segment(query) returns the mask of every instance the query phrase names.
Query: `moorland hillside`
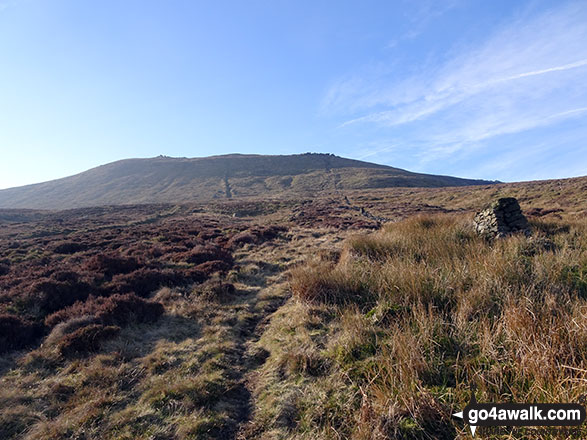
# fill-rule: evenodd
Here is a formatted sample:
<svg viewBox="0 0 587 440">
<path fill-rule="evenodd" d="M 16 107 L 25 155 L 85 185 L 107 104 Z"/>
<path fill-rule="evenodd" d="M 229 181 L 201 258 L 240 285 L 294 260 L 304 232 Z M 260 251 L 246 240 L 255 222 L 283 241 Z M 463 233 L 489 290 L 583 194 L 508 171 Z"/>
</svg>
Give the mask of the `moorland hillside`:
<svg viewBox="0 0 587 440">
<path fill-rule="evenodd" d="M 310 198 L 262 199 L 216 199 L 211 202 L 83 208 L 59 211 L 0 210 L 0 439 L 268 439 L 452 439 L 470 435 L 461 421 L 450 416 L 468 402 L 472 385 L 480 402 L 574 402 L 587 396 L 587 307 L 586 178 L 553 181 L 447 188 L 400 188 L 348 191 Z M 520 234 L 493 241 L 477 236 L 472 225 L 473 214 L 496 197 L 517 196 L 533 230 L 532 236 Z M 481 427 L 478 434 L 484 438 L 530 438 L 534 433 L 518 429 L 494 436 Z M 540 438 L 560 438 L 555 434 L 541 433 Z M 575 438 L 586 438 L 584 427 Z"/>
<path fill-rule="evenodd" d="M 309 154 L 287 156 L 255 155 L 237 154 L 199 158 L 174 158 L 161 156 L 155 158 L 122 160 L 94 168 L 76 175 L 43 183 L 8 189 L 0 190 L 0 208 L 62 209 L 106 205 L 117 205 L 147 203 L 181 203 L 219 199 L 238 199 L 254 197 L 308 196 L 342 190 L 406 187 L 441 187 L 485 184 L 492 183 L 485 181 L 414 173 L 397 168 L 344 158 L 328 154 Z"/>
</svg>

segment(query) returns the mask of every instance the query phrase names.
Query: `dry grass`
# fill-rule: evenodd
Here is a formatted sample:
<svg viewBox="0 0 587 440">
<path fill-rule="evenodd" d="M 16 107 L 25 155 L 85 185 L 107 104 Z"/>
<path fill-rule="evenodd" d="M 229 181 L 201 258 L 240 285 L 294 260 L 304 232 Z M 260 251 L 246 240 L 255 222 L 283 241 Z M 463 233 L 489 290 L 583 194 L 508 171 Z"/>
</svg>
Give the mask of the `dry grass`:
<svg viewBox="0 0 587 440">
<path fill-rule="evenodd" d="M 2 378 L 0 393 L 0 432 L 2 439 L 51 439 L 76 438 L 101 439 L 196 439 L 223 438 L 233 431 L 240 415 L 229 399 L 237 385 L 239 363 L 238 326 L 233 327 L 227 319 L 233 315 L 233 309 L 215 307 L 184 298 L 175 302 L 180 314 L 166 314 L 156 323 L 138 323 L 118 330 L 119 336 L 107 341 L 100 341 L 100 335 L 85 334 L 97 326 L 82 326 L 83 334 L 71 333 L 65 338 L 75 338 L 73 351 L 97 351 L 83 356 L 60 356 L 60 352 L 71 350 L 60 337 L 57 348 L 48 341 L 43 346 L 24 357 L 13 371 Z"/>
<path fill-rule="evenodd" d="M 365 208 L 374 214 L 396 219 L 406 218 L 419 213 L 457 212 L 462 213 L 478 211 L 499 197 L 516 197 L 525 213 L 538 217 L 549 219 L 579 219 L 587 215 L 587 176 L 577 178 L 500 184 L 487 186 L 442 188 L 397 188 L 382 190 L 369 190 L 349 192 L 347 194 L 352 203 Z"/>
<path fill-rule="evenodd" d="M 263 352 L 248 354 L 248 341 L 255 338 L 256 325 L 284 301 L 286 281 L 280 265 L 267 262 L 266 257 L 275 260 L 283 254 L 269 238 L 260 236 L 254 248 L 237 250 L 239 265 L 232 270 L 230 283 L 223 272 L 214 273 L 207 282 L 179 287 L 163 287 L 149 301 L 130 294 L 91 298 L 83 303 L 78 303 L 54 315 L 50 332 L 28 350 L 12 351 L 0 358 L 0 439 L 47 440 L 69 438 L 110 440 L 219 439 L 235 438 L 239 425 L 246 422 L 251 402 L 245 384 L 245 373 L 263 361 Z M 4 315 L 4 325 L 13 328 L 18 321 Z M 255 231 L 271 231 L 267 226 Z M 269 278 L 274 284 L 266 287 Z"/>
<path fill-rule="evenodd" d="M 450 414 L 468 402 L 471 385 L 476 387 L 479 402 L 575 402 L 587 393 L 587 221 L 569 223 L 534 221 L 534 237 L 516 236 L 490 243 L 474 235 L 468 217 L 439 216 L 413 218 L 389 225 L 374 234 L 349 238 L 338 263 L 316 259 L 292 271 L 291 286 L 297 300 L 282 309 L 261 341 L 271 354 L 262 371 L 256 390 L 258 408 L 255 419 L 257 432 L 279 432 L 280 438 L 345 438 L 368 439 L 401 438 L 453 438 L 464 429 Z M 283 407 L 292 415 L 287 425 L 281 423 Z M 523 430 L 509 438 L 523 438 Z"/>
<path fill-rule="evenodd" d="M 476 385 L 479 401 L 575 401 L 587 392 L 587 315 L 587 222 L 576 220 L 584 205 L 584 197 L 566 198 L 576 209 L 560 204 L 564 210 L 533 219 L 535 238 L 512 237 L 491 244 L 473 235 L 467 214 L 413 218 L 386 226 L 374 234 L 350 236 L 353 231 L 326 223 L 320 228 L 291 227 L 281 238 L 270 241 L 251 239 L 267 229 L 245 227 L 232 218 L 233 228 L 208 219 L 203 223 L 181 217 L 165 217 L 165 225 L 134 223 L 115 233 L 109 225 L 121 215 L 120 225 L 137 213 L 152 216 L 152 209 L 113 210 L 88 219 L 88 235 L 80 241 L 111 247 L 131 240 L 133 245 L 119 255 L 126 258 L 166 260 L 161 270 L 186 271 L 194 264 L 184 261 L 193 245 L 210 240 L 222 248 L 234 237 L 234 266 L 217 271 L 218 260 L 205 269 L 208 282 L 163 287 L 148 302 L 159 302 L 165 311 L 157 320 L 136 319 L 124 311 L 117 320 L 99 320 L 93 308 L 71 306 L 60 324 L 37 336 L 27 348 L 17 352 L 13 347 L 0 358 L 0 438 L 13 439 L 241 439 L 417 439 L 470 437 L 451 413 L 468 403 L 471 384 Z M 71 237 L 49 235 L 58 231 L 52 219 L 49 223 L 8 225 L 2 232 L 6 245 L 0 258 L 5 284 L 34 275 L 67 284 L 72 269 L 84 261 L 89 250 L 55 255 L 51 243 L 74 241 Z M 62 341 L 79 336 L 76 331 L 96 324 L 121 326 L 119 333 L 99 341 L 90 335 L 94 351 L 76 350 L 73 356 L 62 355 Z M 449 201 L 456 190 L 429 193 L 443 205 L 469 209 L 474 197 Z M 3 322 L 13 329 L 20 310 L 6 302 Z M 82 230 L 76 212 L 59 214 L 69 228 Z M 330 201 L 321 200 L 324 218 L 332 220 Z M 523 430 L 501 438 L 527 438 Z M 51 273 L 37 269 L 49 261 Z M 96 286 L 111 286 L 106 278 Z M 95 282 L 82 273 L 81 281 Z M 36 252 L 40 254 L 31 261 L 25 259 Z M 493 188 L 478 190 L 489 195 Z"/>
</svg>

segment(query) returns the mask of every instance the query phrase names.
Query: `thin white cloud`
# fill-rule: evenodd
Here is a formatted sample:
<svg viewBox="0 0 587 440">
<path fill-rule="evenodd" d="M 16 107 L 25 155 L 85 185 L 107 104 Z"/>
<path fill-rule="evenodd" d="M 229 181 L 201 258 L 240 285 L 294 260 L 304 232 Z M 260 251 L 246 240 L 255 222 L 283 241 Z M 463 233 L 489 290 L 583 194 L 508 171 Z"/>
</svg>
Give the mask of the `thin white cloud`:
<svg viewBox="0 0 587 440">
<path fill-rule="evenodd" d="M 403 107 L 402 111 L 397 111 L 393 110 L 374 113 L 347 121 L 341 124 L 342 127 L 361 122 L 380 122 L 389 125 L 398 125 L 417 120 L 428 116 L 465 100 L 465 99 L 482 92 L 488 88 L 507 82 L 545 74 L 579 68 L 587 65 L 587 58 L 576 62 L 547 68 L 530 72 L 525 72 L 502 78 L 493 79 L 481 84 L 468 85 L 459 89 L 454 89 L 449 93 L 446 91 L 433 95 L 425 96 L 423 99 Z"/>
<path fill-rule="evenodd" d="M 517 133 L 554 124 L 573 117 L 579 117 L 587 114 L 587 107 L 583 107 L 555 113 L 540 117 L 533 115 L 515 118 L 508 120 L 499 114 L 495 116 L 489 114 L 484 117 L 479 117 L 469 125 L 462 127 L 458 127 L 454 130 L 434 135 L 429 138 L 430 144 L 429 148 L 421 152 L 422 163 L 432 162 L 453 154 L 465 148 L 474 150 L 479 147 L 479 143 L 497 136 Z"/>
<path fill-rule="evenodd" d="M 532 76 L 541 75 L 547 73 L 572 69 L 583 66 L 587 65 L 587 59 L 583 59 L 576 62 L 560 66 L 552 67 L 540 70 L 539 70 L 517 74 L 512 76 L 497 80 L 495 82 L 501 82 L 514 80 Z"/>
<path fill-rule="evenodd" d="M 471 145 L 500 135 L 516 133 L 557 123 L 572 118 L 584 117 L 587 107 L 587 2 L 567 4 L 531 17 L 523 17 L 505 24 L 482 44 L 455 54 L 441 65 L 425 69 L 424 73 L 397 78 L 392 75 L 364 77 L 357 75 L 336 84 L 329 90 L 323 103 L 329 111 L 354 115 L 341 123 L 342 128 L 369 122 L 392 130 L 401 128 L 403 140 L 410 140 L 419 147 L 422 154 L 429 153 L 432 159 L 453 154 Z"/>
<path fill-rule="evenodd" d="M 382 153 L 387 153 L 397 149 L 402 145 L 398 143 L 391 143 L 387 141 L 375 141 L 377 142 L 372 142 L 365 148 L 360 150 L 358 155 L 356 155 L 357 160 L 361 160 L 378 155 Z"/>
</svg>

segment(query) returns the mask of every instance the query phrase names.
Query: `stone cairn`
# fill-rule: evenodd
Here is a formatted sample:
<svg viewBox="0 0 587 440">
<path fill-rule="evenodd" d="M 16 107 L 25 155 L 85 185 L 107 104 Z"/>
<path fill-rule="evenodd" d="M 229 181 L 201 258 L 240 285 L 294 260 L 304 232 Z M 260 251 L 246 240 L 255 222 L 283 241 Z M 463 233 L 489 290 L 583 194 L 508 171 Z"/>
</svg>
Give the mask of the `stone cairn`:
<svg viewBox="0 0 587 440">
<path fill-rule="evenodd" d="M 490 238 L 500 238 L 516 232 L 522 232 L 529 236 L 530 232 L 530 227 L 526 218 L 522 213 L 517 199 L 511 197 L 509 198 L 501 198 L 494 202 L 486 209 L 476 214 L 474 221 L 475 229 L 478 234 Z"/>
</svg>

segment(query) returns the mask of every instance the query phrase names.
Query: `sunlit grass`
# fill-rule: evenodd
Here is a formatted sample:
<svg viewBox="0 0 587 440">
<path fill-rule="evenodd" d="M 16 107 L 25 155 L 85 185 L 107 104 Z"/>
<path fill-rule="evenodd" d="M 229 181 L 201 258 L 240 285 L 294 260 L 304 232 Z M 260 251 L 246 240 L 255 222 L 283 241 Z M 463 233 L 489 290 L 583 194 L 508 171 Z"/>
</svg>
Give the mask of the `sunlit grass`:
<svg viewBox="0 0 587 440">
<path fill-rule="evenodd" d="M 290 311 L 278 316 L 263 341 L 273 354 L 264 369 L 265 379 L 259 387 L 259 424 L 280 429 L 286 438 L 452 438 L 464 428 L 450 415 L 467 404 L 473 386 L 480 402 L 575 402 L 587 392 L 587 303 L 585 277 L 587 269 L 587 222 L 533 222 L 534 237 L 514 236 L 491 243 L 473 234 L 470 217 L 438 216 L 413 218 L 385 226 L 381 231 L 348 239 L 338 263 L 314 258 L 291 272 L 291 287 L 297 301 L 288 305 Z M 298 392 L 294 421 L 283 430 L 267 416 L 283 403 L 279 396 Z M 319 396 L 338 396 L 342 388 L 348 391 L 344 401 L 325 409 Z M 270 377 L 280 370 L 286 382 L 278 385 Z M 321 358 L 319 374 L 307 367 Z M 317 313 L 333 317 L 326 322 L 315 319 Z"/>
</svg>

